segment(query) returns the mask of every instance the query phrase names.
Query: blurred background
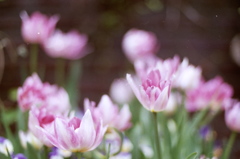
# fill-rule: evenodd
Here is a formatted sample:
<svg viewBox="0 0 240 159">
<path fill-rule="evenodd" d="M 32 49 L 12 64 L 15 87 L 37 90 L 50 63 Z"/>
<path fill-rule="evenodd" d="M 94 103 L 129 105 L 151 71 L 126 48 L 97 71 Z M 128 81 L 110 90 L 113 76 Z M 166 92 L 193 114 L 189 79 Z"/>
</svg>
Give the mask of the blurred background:
<svg viewBox="0 0 240 159">
<path fill-rule="evenodd" d="M 27 62 L 28 56 L 23 54 L 19 55 L 19 51 L 23 46 L 27 48 L 29 46 L 23 40 L 21 36 L 21 20 L 19 16 L 20 12 L 24 10 L 30 15 L 35 11 L 39 11 L 44 14 L 49 15 L 57 14 L 61 17 L 56 27 L 66 32 L 75 29 L 89 36 L 89 43 L 92 48 L 91 53 L 81 59 L 82 65 L 82 74 L 79 84 L 76 88 L 80 90 L 79 105 L 82 106 L 82 100 L 86 97 L 97 102 L 103 94 L 108 94 L 110 85 L 115 78 L 125 77 L 126 73 L 133 71 L 133 66 L 127 59 L 122 51 L 121 44 L 123 36 L 129 29 L 134 28 L 150 31 L 155 33 L 160 43 L 160 49 L 157 54 L 157 56 L 164 59 L 178 55 L 182 58 L 187 57 L 191 64 L 202 67 L 203 75 L 206 80 L 213 78 L 218 75 L 223 77 L 223 79 L 234 87 L 234 97 L 240 99 L 240 66 L 238 65 L 240 58 L 232 57 L 232 51 L 238 52 L 240 41 L 236 36 L 240 33 L 240 1 L 236 0 L 133 0 L 28 0 L 0 0 L 0 40 L 7 39 L 11 41 L 4 49 L 4 56 L 1 56 L 0 63 L 1 74 L 0 89 L 0 97 L 6 106 L 10 106 L 14 105 L 9 94 L 11 90 L 22 85 L 24 80 L 21 76 L 21 67 L 28 67 Z M 46 70 L 46 75 L 43 81 L 46 82 L 54 83 L 53 72 L 55 66 L 53 62 L 53 58 L 49 57 L 40 49 L 39 59 L 39 63 L 44 65 Z M 223 137 L 229 133 L 225 127 L 218 128 L 217 122 L 213 121 L 216 128 L 220 130 Z M 240 142 L 238 142 L 234 151 L 235 156 L 240 155 L 239 149 Z M 218 122 L 223 121 L 223 116 L 220 115 Z M 231 42 L 235 36 L 234 44 Z M 4 59 L 4 68 L 3 65 L 3 57 Z"/>
</svg>

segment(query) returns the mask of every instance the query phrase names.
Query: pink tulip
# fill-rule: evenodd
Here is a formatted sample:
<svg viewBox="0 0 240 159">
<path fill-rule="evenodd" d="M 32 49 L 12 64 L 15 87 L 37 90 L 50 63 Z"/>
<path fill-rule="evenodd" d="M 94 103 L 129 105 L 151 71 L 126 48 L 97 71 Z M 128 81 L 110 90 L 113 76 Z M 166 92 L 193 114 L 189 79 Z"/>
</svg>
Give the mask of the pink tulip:
<svg viewBox="0 0 240 159">
<path fill-rule="evenodd" d="M 186 106 L 187 110 L 191 111 L 195 111 L 209 107 L 213 110 L 225 109 L 224 108 L 224 106 L 227 101 L 232 97 L 233 93 L 233 88 L 229 85 L 223 81 L 221 77 L 215 77 L 215 78 L 207 82 L 201 82 L 198 87 L 194 89 L 187 92 L 187 97 Z"/>
<path fill-rule="evenodd" d="M 55 16 L 50 17 L 50 18 L 38 12 L 34 12 L 30 18 L 27 13 L 25 11 L 21 13 L 20 16 L 22 20 L 22 26 L 21 30 L 23 39 L 27 42 L 30 43 L 36 43 L 41 44 L 51 35 L 55 28 L 56 24 L 59 19 L 59 17 L 55 15 Z"/>
<path fill-rule="evenodd" d="M 86 55 L 87 51 L 86 49 L 87 41 L 88 39 L 86 35 L 82 34 L 80 34 L 76 31 L 71 31 L 67 33 L 64 33 L 59 30 L 56 30 L 54 34 L 44 41 L 44 45 L 43 45 L 45 50 L 48 55 L 55 58 L 58 57 L 74 60 L 74 59 L 78 59 Z"/>
<path fill-rule="evenodd" d="M 74 152 L 83 152 L 90 151 L 94 149 L 100 144 L 105 133 L 107 129 L 107 127 L 102 125 L 102 122 L 99 122 L 95 123 L 92 118 L 91 112 L 88 109 L 81 120 L 77 117 L 71 118 L 55 117 L 53 121 L 52 121 L 50 125 L 47 123 L 42 123 L 42 126 L 37 126 L 39 132 L 48 139 L 49 142 L 54 146 L 60 149 L 66 150 Z"/>
<path fill-rule="evenodd" d="M 146 73 L 146 78 L 144 79 L 140 85 L 136 82 L 134 81 L 130 74 L 126 74 L 128 75 L 126 77 L 129 84 L 137 98 L 143 106 L 143 107 L 152 112 L 157 112 L 162 111 L 166 108 L 168 101 L 171 89 L 170 90 L 171 81 L 169 80 L 163 80 L 161 77 L 160 71 L 156 69 L 151 71 L 147 74 Z"/>
<path fill-rule="evenodd" d="M 131 29 L 124 35 L 122 43 L 122 47 L 124 52 L 129 60 L 132 62 L 138 59 L 147 57 L 152 56 L 158 51 L 159 45 L 157 38 L 152 32 L 149 32 L 141 30 L 135 29 Z"/>
<path fill-rule="evenodd" d="M 63 113 L 69 110 L 70 108 L 70 104 L 68 95 L 66 91 L 62 88 L 58 88 L 58 87 L 54 85 L 50 85 L 49 83 L 42 83 L 42 82 L 38 76 L 38 75 L 34 73 L 34 74 L 26 79 L 22 87 L 18 88 L 17 97 L 19 106 L 22 111 L 26 111 L 28 110 L 33 106 L 37 106 L 41 107 L 42 106 L 46 107 L 49 111 L 53 111 L 56 113 Z"/>
<path fill-rule="evenodd" d="M 121 131 L 123 131 L 127 129 L 131 126 L 131 121 L 130 123 L 131 117 L 131 113 L 128 105 L 124 105 L 120 111 L 119 110 L 118 106 L 114 104 L 113 103 L 109 97 L 110 96 L 104 95 L 103 95 L 97 107 L 94 105 L 97 105 L 93 102 L 91 102 L 87 99 L 85 99 L 84 104 L 85 109 L 90 109 L 93 115 L 93 119 L 96 121 L 99 121 L 99 119 L 102 119 L 104 125 L 108 125 L 110 129 L 112 127 L 113 127 Z"/>
<path fill-rule="evenodd" d="M 44 107 L 39 108 L 35 107 L 32 107 L 29 113 L 28 127 L 29 127 L 30 132 L 44 144 L 47 146 L 53 146 L 52 144 L 47 138 L 42 131 L 39 131 L 39 127 L 43 128 L 50 132 L 54 131 L 54 121 L 56 117 L 56 115 L 52 114 L 54 113 L 49 111 Z"/>
<path fill-rule="evenodd" d="M 239 101 L 235 101 L 233 102 L 232 103 L 232 107 L 226 110 L 225 115 L 225 121 L 227 126 L 232 130 L 238 132 L 240 132 L 240 114 L 239 116 L 240 112 L 240 103 Z"/>
<path fill-rule="evenodd" d="M 159 59 L 161 58 L 154 57 L 137 60 L 134 62 L 134 66 L 137 74 L 140 78 L 140 79 L 144 79 L 146 74 L 147 74 L 153 69 L 158 69 L 161 73 L 161 78 L 167 80 L 173 80 L 175 75 L 176 70 L 177 71 L 180 61 L 179 57 L 177 56 L 172 57 L 174 58 L 169 58 L 165 60 Z"/>
</svg>

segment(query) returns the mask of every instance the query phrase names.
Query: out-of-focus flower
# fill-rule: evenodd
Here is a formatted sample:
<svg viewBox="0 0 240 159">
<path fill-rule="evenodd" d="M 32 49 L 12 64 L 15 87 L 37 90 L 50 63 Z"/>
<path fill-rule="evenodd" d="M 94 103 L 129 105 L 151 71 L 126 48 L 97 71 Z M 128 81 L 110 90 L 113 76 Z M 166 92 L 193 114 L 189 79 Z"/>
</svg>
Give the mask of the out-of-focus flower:
<svg viewBox="0 0 240 159">
<path fill-rule="evenodd" d="M 151 56 L 152 56 L 157 52 L 159 48 L 159 44 L 157 38 L 154 34 L 154 33 L 136 29 L 131 29 L 124 35 L 122 43 L 122 47 L 125 54 L 130 61 L 133 62 L 138 59 L 145 58 Z"/>
<path fill-rule="evenodd" d="M 49 154 L 49 159 L 63 159 L 71 156 L 72 154 L 72 152 L 66 150 L 62 150 L 55 147 L 53 147 L 51 152 Z"/>
<path fill-rule="evenodd" d="M 132 101 L 134 97 L 134 95 L 126 80 L 127 79 L 121 78 L 117 79 L 115 79 L 112 83 L 110 87 L 110 95 L 112 99 L 116 102 L 120 104 L 123 104 L 128 103 Z"/>
<path fill-rule="evenodd" d="M 42 126 L 37 126 L 38 129 L 46 138 L 52 145 L 60 149 L 67 150 L 73 152 L 85 152 L 90 151 L 94 149 L 100 144 L 105 133 L 107 129 L 107 126 L 103 126 L 101 122 L 94 122 L 92 118 L 91 111 L 87 110 L 84 115 L 81 121 L 78 117 L 71 118 L 55 117 L 55 118 L 51 123 L 51 124 L 46 123 L 42 123 Z"/>
<path fill-rule="evenodd" d="M 86 35 L 82 34 L 80 34 L 76 31 L 74 31 L 74 30 L 67 33 L 64 33 L 59 30 L 56 30 L 49 38 L 45 40 L 43 46 L 47 54 L 52 57 L 57 58 L 57 57 L 69 59 L 74 60 L 74 59 L 78 59 L 84 56 L 88 53 L 87 50 L 87 43 L 88 39 Z"/>
<path fill-rule="evenodd" d="M 240 112 L 240 102 L 238 101 L 236 101 L 231 104 L 233 104 L 232 107 L 225 110 L 225 121 L 227 126 L 232 130 L 238 132 L 240 132 L 240 114 L 239 116 Z"/>
<path fill-rule="evenodd" d="M 145 138 L 141 138 L 139 142 L 139 147 L 145 157 L 145 158 L 149 159 L 153 158 L 154 154 L 154 151 L 150 143 L 149 144 L 150 141 Z"/>
<path fill-rule="evenodd" d="M 121 152 L 123 153 L 119 153 L 119 154 L 115 156 L 111 156 L 110 159 L 132 159 L 132 156 L 130 152 Z"/>
<path fill-rule="evenodd" d="M 163 111 L 167 106 L 168 101 L 171 89 L 170 90 L 171 85 L 171 81 L 169 80 L 163 80 L 161 77 L 160 71 L 158 70 L 153 70 L 146 74 L 146 78 L 142 81 L 140 87 L 138 83 L 134 81 L 130 74 L 127 74 L 126 76 L 127 80 L 131 87 L 133 91 L 137 98 L 143 106 L 143 107 L 152 112 L 156 112 Z"/>
<path fill-rule="evenodd" d="M 21 30 L 22 36 L 25 41 L 29 43 L 35 43 L 42 44 L 52 33 L 55 29 L 56 23 L 58 22 L 59 18 L 59 17 L 55 15 L 56 16 L 47 17 L 47 16 L 42 14 L 39 12 L 35 12 L 29 17 L 27 13 L 24 11 L 22 12 L 21 12 L 20 16 L 22 20 L 22 26 Z"/>
<path fill-rule="evenodd" d="M 11 158 L 14 159 L 27 159 L 27 157 L 20 153 L 19 154 L 11 155 Z"/>
<path fill-rule="evenodd" d="M 178 68 L 178 69 L 175 75 L 176 75 L 174 80 L 172 84 L 173 86 L 174 87 L 179 88 L 183 90 L 189 90 L 197 87 L 199 84 L 201 80 L 202 76 L 202 71 L 200 67 L 196 67 L 192 65 L 190 65 L 187 58 L 184 58 L 182 62 Z"/>
<path fill-rule="evenodd" d="M 3 137 L 0 137 L 0 153 L 2 153 L 6 155 L 7 157 L 8 155 L 8 151 L 10 155 L 11 154 L 12 154 L 14 150 L 13 146 L 10 140 L 7 139 Z"/>
<path fill-rule="evenodd" d="M 56 114 L 68 112 L 70 108 L 70 103 L 68 95 L 66 91 L 62 88 L 60 88 L 55 85 L 51 85 L 48 83 L 42 83 L 42 82 L 38 76 L 38 75 L 34 73 L 34 74 L 26 79 L 22 87 L 18 88 L 17 97 L 18 102 L 19 106 L 23 112 L 24 111 L 28 110 L 33 106 L 37 106 L 42 107 L 42 106 L 46 107 L 49 111 L 54 111 Z"/>
<path fill-rule="evenodd" d="M 224 109 L 224 104 L 232 97 L 233 93 L 233 89 L 229 84 L 225 83 L 224 82 L 221 77 L 215 77 L 215 78 L 206 82 L 201 82 L 198 87 L 197 87 L 194 89 L 187 92 L 187 96 L 186 107 L 188 111 L 195 111 L 209 107 L 212 109 L 210 110 L 218 111 L 216 110 Z"/>
<path fill-rule="evenodd" d="M 27 148 L 27 144 L 29 144 L 33 146 L 34 148 L 39 149 L 43 146 L 43 143 L 30 132 L 26 132 L 26 133 L 20 130 L 19 132 L 19 136 L 21 144 L 23 147 L 24 148 L 26 149 Z"/>
<path fill-rule="evenodd" d="M 213 137 L 213 132 L 209 126 L 207 125 L 205 125 L 201 127 L 199 131 L 200 137 L 205 140 L 211 140 Z"/>
<path fill-rule="evenodd" d="M 215 157 L 210 158 L 205 156 L 206 155 L 201 155 L 199 159 L 217 159 L 219 158 Z"/>
<path fill-rule="evenodd" d="M 39 130 L 39 126 L 47 130 L 45 131 L 53 132 L 54 130 L 54 123 L 53 123 L 56 117 L 56 115 L 51 114 L 55 112 L 53 112 L 48 111 L 45 107 L 36 108 L 38 107 L 32 107 L 30 111 L 29 112 L 29 116 L 28 125 L 30 132 L 44 144 L 47 146 L 51 147 L 52 145 L 52 144 L 46 137 L 43 132 Z"/>
<path fill-rule="evenodd" d="M 165 108 L 164 113 L 168 114 L 169 115 L 173 114 L 176 110 L 178 106 L 179 106 L 181 102 L 181 98 L 182 98 L 180 94 L 177 92 L 171 92 L 170 94 L 169 101 L 168 101 L 166 109 Z"/>
<path fill-rule="evenodd" d="M 119 151 L 120 149 L 120 153 L 129 153 L 133 148 L 133 146 L 131 142 L 128 138 L 124 137 L 123 140 L 124 141 L 121 141 L 121 138 L 118 133 L 117 133 L 114 131 L 110 132 L 112 133 L 107 133 L 105 136 L 105 146 L 109 146 L 107 145 L 111 144 L 110 154 L 113 154 Z M 122 144 L 121 146 L 121 142 L 122 142 Z"/>
<path fill-rule="evenodd" d="M 234 37 L 231 42 L 230 48 L 231 50 L 231 54 L 232 58 L 237 65 L 240 66 L 240 36 L 239 34 L 235 36 Z"/>
<path fill-rule="evenodd" d="M 138 60 L 135 61 L 134 64 L 135 69 L 137 74 L 140 79 L 144 79 L 147 73 L 148 74 L 151 70 L 155 69 L 158 69 L 161 73 L 161 78 L 165 80 L 174 80 L 175 74 L 176 70 L 177 71 L 180 61 L 179 57 L 177 56 L 172 57 L 174 58 L 170 58 L 163 60 L 156 57 L 146 58 Z"/>
<path fill-rule="evenodd" d="M 93 118 L 95 121 L 99 121 L 101 119 L 103 120 L 103 124 L 109 126 L 109 128 L 113 127 L 121 131 L 123 131 L 127 129 L 131 126 L 131 113 L 128 105 L 124 105 L 120 111 L 119 110 L 118 106 L 114 104 L 111 100 L 108 95 L 103 95 L 97 107 L 96 108 L 96 104 L 94 102 L 90 102 L 89 99 L 85 99 L 84 104 L 85 110 L 90 109 L 91 113 L 92 111 Z"/>
</svg>

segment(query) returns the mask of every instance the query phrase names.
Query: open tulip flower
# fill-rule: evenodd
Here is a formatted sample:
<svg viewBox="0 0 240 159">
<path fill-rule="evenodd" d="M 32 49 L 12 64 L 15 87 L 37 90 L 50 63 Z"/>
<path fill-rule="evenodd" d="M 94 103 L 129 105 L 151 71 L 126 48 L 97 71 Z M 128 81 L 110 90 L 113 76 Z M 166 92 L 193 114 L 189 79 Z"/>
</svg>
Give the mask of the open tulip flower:
<svg viewBox="0 0 240 159">
<path fill-rule="evenodd" d="M 91 111 L 87 110 L 82 119 L 82 120 L 76 117 L 71 118 L 57 117 L 53 118 L 52 123 L 51 121 L 50 125 L 47 123 L 42 123 L 41 125 L 37 126 L 38 131 L 44 136 L 45 136 L 52 145 L 60 149 L 66 150 L 74 152 L 83 152 L 90 151 L 94 149 L 100 144 L 105 133 L 107 129 L 107 126 L 103 126 L 101 121 L 97 123 L 94 122 L 92 118 Z"/>
<path fill-rule="evenodd" d="M 159 58 L 155 57 L 148 58 L 137 60 L 134 63 L 134 67 L 136 71 L 136 74 L 142 79 L 144 79 L 149 72 L 150 71 L 153 69 L 159 69 L 159 70 L 161 73 L 161 78 L 166 80 L 170 80 L 172 81 L 177 70 L 180 62 L 180 58 L 177 56 L 172 57 L 174 58 L 168 58 L 170 59 L 163 60 Z"/>
<path fill-rule="evenodd" d="M 49 111 L 53 111 L 53 109 L 56 114 L 59 113 L 63 113 L 69 110 L 70 108 L 70 103 L 68 95 L 66 91 L 62 88 L 58 87 L 55 85 L 51 85 L 48 83 L 42 83 L 42 82 L 36 73 L 34 73 L 34 74 L 26 79 L 22 87 L 18 88 L 17 97 L 19 106 L 22 111 L 26 111 L 30 109 L 31 109 L 32 106 L 36 106 L 40 107 L 42 106 L 46 107 Z"/>
<path fill-rule="evenodd" d="M 233 94 L 233 89 L 229 84 L 225 83 L 221 77 L 214 77 L 216 78 L 210 80 L 206 82 L 202 81 L 196 88 L 188 91 L 187 94 L 186 107 L 188 111 L 195 111 L 203 109 L 209 106 L 212 110 L 217 111 L 221 109 L 224 109 L 224 104 L 231 99 L 231 98 Z"/>
<path fill-rule="evenodd" d="M 103 120 L 103 124 L 105 125 L 109 125 L 109 128 L 113 127 L 121 131 L 123 131 L 127 129 L 131 126 L 131 121 L 130 123 L 131 117 L 131 113 L 128 105 L 124 105 L 120 111 L 119 110 L 118 106 L 114 104 L 113 103 L 108 95 L 103 95 L 97 107 L 96 107 L 94 102 L 91 102 L 87 99 L 85 99 L 84 105 L 85 109 L 89 109 L 92 113 L 95 121 L 99 121 L 99 117 L 100 118 Z"/>
<path fill-rule="evenodd" d="M 146 74 L 146 78 L 142 81 L 141 85 L 139 86 L 137 82 L 133 80 L 133 79 L 130 74 L 126 74 L 128 75 L 126 77 L 128 82 L 131 87 L 137 98 L 143 106 L 143 107 L 152 112 L 157 112 L 162 111 L 166 108 L 168 101 L 171 89 L 170 90 L 171 85 L 171 81 L 169 80 L 163 80 L 162 78 L 159 70 L 153 70 Z"/>
</svg>

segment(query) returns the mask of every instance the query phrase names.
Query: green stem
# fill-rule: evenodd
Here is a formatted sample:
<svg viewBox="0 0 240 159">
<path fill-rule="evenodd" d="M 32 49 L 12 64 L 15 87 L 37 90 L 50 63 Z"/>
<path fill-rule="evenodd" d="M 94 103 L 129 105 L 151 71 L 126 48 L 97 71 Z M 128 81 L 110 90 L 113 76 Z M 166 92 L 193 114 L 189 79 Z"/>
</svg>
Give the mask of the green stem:
<svg viewBox="0 0 240 159">
<path fill-rule="evenodd" d="M 158 130 L 157 114 L 156 112 L 155 112 L 151 113 L 153 114 L 154 130 L 155 136 L 155 141 L 156 139 L 155 143 L 156 147 L 157 159 L 161 159 L 161 151 L 160 142 Z"/>
<path fill-rule="evenodd" d="M 224 152 L 223 155 L 222 159 L 228 159 L 229 156 L 234 142 L 237 135 L 237 133 L 233 131 L 232 131 L 231 135 L 229 139 Z"/>
<path fill-rule="evenodd" d="M 76 152 L 77 159 L 82 159 L 82 153 L 78 152 Z"/>
<path fill-rule="evenodd" d="M 30 68 L 31 74 L 35 72 L 37 72 L 37 67 L 38 63 L 37 65 L 38 57 L 38 45 L 36 44 L 32 44 L 30 50 L 31 48 L 30 57 Z"/>
<path fill-rule="evenodd" d="M 64 86 L 64 82 L 65 70 L 65 59 L 59 58 L 57 59 L 56 60 L 56 70 L 55 77 L 56 83 L 60 86 Z"/>
<path fill-rule="evenodd" d="M 106 155 L 106 159 L 109 159 L 110 157 L 110 152 L 111 144 L 109 144 L 108 147 Z"/>
</svg>

